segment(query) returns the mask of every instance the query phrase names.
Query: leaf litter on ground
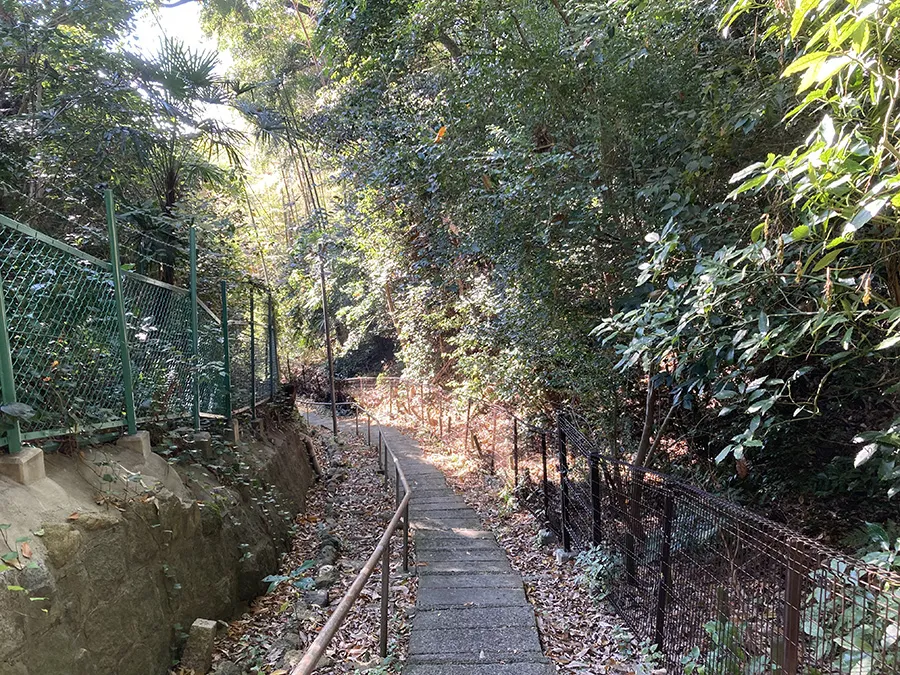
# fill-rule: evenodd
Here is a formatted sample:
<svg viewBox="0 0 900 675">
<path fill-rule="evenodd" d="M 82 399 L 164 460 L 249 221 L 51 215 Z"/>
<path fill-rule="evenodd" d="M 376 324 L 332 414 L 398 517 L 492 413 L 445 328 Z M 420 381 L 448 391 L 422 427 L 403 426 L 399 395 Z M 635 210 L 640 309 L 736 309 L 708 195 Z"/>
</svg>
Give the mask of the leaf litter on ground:
<svg viewBox="0 0 900 675">
<path fill-rule="evenodd" d="M 384 488 L 382 475 L 378 473 L 377 451 L 365 445 L 360 437 L 341 434 L 336 444 L 328 433 L 316 433 L 323 478 L 308 492 L 305 513 L 297 517 L 294 537 L 290 551 L 284 555 L 279 571 L 263 579 L 269 584 L 267 593 L 255 599 L 243 615 L 230 623 L 224 635 L 217 640 L 214 667 L 229 662 L 238 665 L 238 672 L 269 675 L 288 673 L 310 645 L 375 548 L 393 511 L 392 495 Z M 409 628 L 407 617 L 411 615 L 415 602 L 417 583 L 415 577 L 401 575 L 399 545 L 392 546 L 388 659 L 379 658 L 380 568 L 376 569 L 329 646 L 316 672 L 325 675 L 399 672 L 408 652 Z M 314 583 L 321 528 L 327 528 L 340 542 L 340 552 L 335 566 L 339 574 L 338 581 L 328 589 L 329 605 L 324 607 L 308 604 L 306 596 Z"/>
</svg>

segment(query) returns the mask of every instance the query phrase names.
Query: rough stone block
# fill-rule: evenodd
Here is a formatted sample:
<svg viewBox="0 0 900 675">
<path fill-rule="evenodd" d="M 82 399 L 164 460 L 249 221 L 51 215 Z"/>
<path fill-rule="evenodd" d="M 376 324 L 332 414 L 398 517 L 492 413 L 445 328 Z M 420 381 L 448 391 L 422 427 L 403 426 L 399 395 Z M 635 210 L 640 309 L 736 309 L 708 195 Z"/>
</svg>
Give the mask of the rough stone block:
<svg viewBox="0 0 900 675">
<path fill-rule="evenodd" d="M 193 433 L 192 443 L 194 447 L 201 452 L 202 456 L 206 459 L 213 459 L 214 455 L 212 447 L 211 433 L 202 431 Z"/>
<path fill-rule="evenodd" d="M 224 437 L 225 441 L 231 443 L 240 443 L 240 428 L 239 421 L 233 417 L 230 422 L 226 422 Z"/>
<path fill-rule="evenodd" d="M 149 431 L 142 430 L 133 435 L 125 435 L 119 438 L 116 445 L 124 449 L 137 451 L 141 452 L 146 463 L 152 452 Z"/>
<path fill-rule="evenodd" d="M 21 451 L 17 453 L 0 455 L 0 475 L 6 476 L 23 485 L 29 485 L 46 477 L 42 449 L 30 446 L 23 446 Z"/>
<path fill-rule="evenodd" d="M 181 666 L 184 670 L 192 671 L 197 675 L 205 675 L 209 672 L 212 662 L 212 656 L 217 627 L 217 621 L 198 618 L 192 624 L 181 662 Z"/>
</svg>

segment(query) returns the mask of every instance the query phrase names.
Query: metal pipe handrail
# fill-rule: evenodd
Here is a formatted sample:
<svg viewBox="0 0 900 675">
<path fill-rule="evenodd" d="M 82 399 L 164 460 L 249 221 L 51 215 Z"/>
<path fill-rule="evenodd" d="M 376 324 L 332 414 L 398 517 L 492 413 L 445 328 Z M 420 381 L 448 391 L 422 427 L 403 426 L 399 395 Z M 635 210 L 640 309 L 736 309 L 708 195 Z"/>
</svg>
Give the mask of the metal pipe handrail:
<svg viewBox="0 0 900 675">
<path fill-rule="evenodd" d="M 342 403 L 356 409 L 357 419 L 360 412 L 364 413 L 379 426 L 379 461 L 387 481 L 387 455 L 391 456 L 395 469 L 395 478 L 398 493 L 402 485 L 403 497 L 399 501 L 392 518 L 382 535 L 378 544 L 325 624 L 298 664 L 292 669 L 290 675 L 308 675 L 315 670 L 322 656 L 366 584 L 371 577 L 380 558 L 382 565 L 382 582 L 380 644 L 380 655 L 384 659 L 387 649 L 387 618 L 390 569 L 390 541 L 402 521 L 403 525 L 403 570 L 408 571 L 409 504 L 412 495 L 409 485 L 400 463 L 381 432 L 384 425 L 373 414 L 355 402 Z M 296 402 L 307 407 L 329 405 L 332 403 L 306 400 Z M 383 444 L 385 454 L 383 464 L 380 452 Z"/>
</svg>

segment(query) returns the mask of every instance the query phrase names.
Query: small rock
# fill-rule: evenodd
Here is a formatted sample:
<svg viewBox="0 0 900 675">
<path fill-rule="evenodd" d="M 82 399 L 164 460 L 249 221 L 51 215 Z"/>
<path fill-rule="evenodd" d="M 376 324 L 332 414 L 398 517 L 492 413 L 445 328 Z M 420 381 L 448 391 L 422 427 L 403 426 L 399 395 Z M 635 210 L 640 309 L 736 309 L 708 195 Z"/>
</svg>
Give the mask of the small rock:
<svg viewBox="0 0 900 675">
<path fill-rule="evenodd" d="M 320 561 L 320 565 L 334 565 L 338 558 L 338 551 L 334 546 L 328 545 L 323 545 L 318 556 L 318 561 Z"/>
<path fill-rule="evenodd" d="M 328 565 L 323 565 L 320 570 L 315 580 L 315 587 L 318 589 L 326 589 L 334 585 L 340 579 L 339 574 L 334 566 Z"/>
<path fill-rule="evenodd" d="M 235 663 L 230 661 L 223 661 L 218 663 L 213 672 L 213 675 L 242 675 L 243 673 L 242 669 Z"/>
<path fill-rule="evenodd" d="M 330 529 L 322 525 L 320 525 L 317 533 L 320 543 L 321 548 L 330 547 L 334 548 L 337 552 L 341 550 L 341 542 L 333 533 Z"/>
<path fill-rule="evenodd" d="M 205 674 L 210 670 L 212 662 L 212 656 L 217 627 L 217 621 L 198 618 L 192 624 L 181 661 L 181 667 L 185 670 Z"/>
<path fill-rule="evenodd" d="M 63 566 L 75 557 L 82 544 L 83 534 L 68 524 L 54 524 L 43 525 L 44 534 L 42 540 L 47 549 L 49 559 L 53 566 L 58 568 Z"/>
<path fill-rule="evenodd" d="M 273 649 L 280 649 L 284 650 L 285 654 L 289 653 L 291 651 L 300 649 L 300 639 L 299 634 L 289 631 L 282 635 L 279 639 L 274 642 Z"/>
<path fill-rule="evenodd" d="M 411 619 L 415 616 L 417 612 L 415 607 L 409 607 L 404 610 L 404 614 L 407 619 Z"/>
<path fill-rule="evenodd" d="M 540 547 L 548 547 L 556 545 L 558 541 L 556 534 L 552 530 L 546 529 L 541 529 L 538 534 L 538 539 Z"/>
<path fill-rule="evenodd" d="M 554 556 L 556 560 L 557 564 L 562 564 L 574 560 L 576 556 L 572 552 L 567 552 L 561 548 L 557 548 L 554 552 Z"/>
<path fill-rule="evenodd" d="M 327 590 L 313 590 L 305 592 L 304 597 L 305 601 L 310 605 L 314 606 L 325 607 L 329 604 L 328 594 Z"/>
<path fill-rule="evenodd" d="M 277 665 L 279 669 L 289 670 L 294 668 L 302 659 L 304 652 L 297 650 L 289 650 L 284 655 Z"/>
<path fill-rule="evenodd" d="M 115 526 L 120 520 L 114 516 L 100 513 L 90 512 L 85 513 L 81 513 L 76 523 L 83 529 L 87 531 L 94 531 L 106 529 Z"/>
<path fill-rule="evenodd" d="M 329 667 L 334 664 L 333 659 L 325 655 L 323 655 L 319 660 L 315 668 L 318 669 Z"/>
</svg>

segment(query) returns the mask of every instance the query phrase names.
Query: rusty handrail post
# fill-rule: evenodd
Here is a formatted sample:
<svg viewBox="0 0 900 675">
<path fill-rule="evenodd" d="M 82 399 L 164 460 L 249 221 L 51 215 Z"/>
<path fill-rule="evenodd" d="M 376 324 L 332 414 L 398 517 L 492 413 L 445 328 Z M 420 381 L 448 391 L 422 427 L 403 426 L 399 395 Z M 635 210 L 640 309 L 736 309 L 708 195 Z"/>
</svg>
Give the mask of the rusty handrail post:
<svg viewBox="0 0 900 675">
<path fill-rule="evenodd" d="M 382 444 L 383 440 L 381 428 L 379 426 L 378 433 L 378 442 L 377 446 L 379 462 L 380 468 L 386 469 L 386 462 L 382 463 Z"/>
<path fill-rule="evenodd" d="M 395 508 L 399 508 L 400 503 L 401 499 L 400 492 L 401 484 L 400 486 L 399 472 L 399 468 L 395 459 Z"/>
<path fill-rule="evenodd" d="M 380 638 L 379 653 L 383 660 L 387 655 L 389 594 L 390 588 L 390 538 L 384 549 L 382 556 L 381 602 L 380 613 Z"/>
<path fill-rule="evenodd" d="M 402 559 L 403 563 L 403 573 L 408 575 L 409 569 L 409 505 L 407 501 L 404 511 L 403 520 L 403 538 L 402 549 L 403 555 Z"/>
<path fill-rule="evenodd" d="M 371 439 L 371 413 L 367 413 L 367 443 L 370 447 L 372 446 Z"/>
<path fill-rule="evenodd" d="M 359 435 L 359 407 L 358 403 L 354 403 L 355 417 L 355 432 L 358 437 Z"/>
<path fill-rule="evenodd" d="M 366 583 L 372 575 L 380 558 L 389 560 L 390 541 L 392 536 L 399 524 L 402 513 L 398 508 L 382 536 L 377 547 L 370 556 L 362 570 L 358 573 L 352 584 L 298 664 L 291 671 L 290 675 L 308 675 L 314 671 L 321 657 L 357 599 Z M 409 494 L 404 499 L 403 507 L 408 506 Z"/>
</svg>

